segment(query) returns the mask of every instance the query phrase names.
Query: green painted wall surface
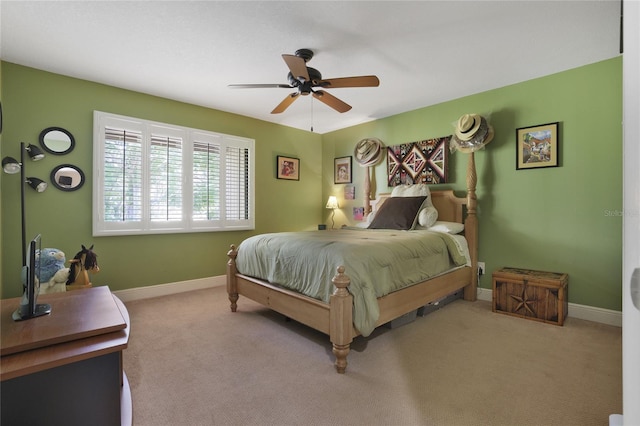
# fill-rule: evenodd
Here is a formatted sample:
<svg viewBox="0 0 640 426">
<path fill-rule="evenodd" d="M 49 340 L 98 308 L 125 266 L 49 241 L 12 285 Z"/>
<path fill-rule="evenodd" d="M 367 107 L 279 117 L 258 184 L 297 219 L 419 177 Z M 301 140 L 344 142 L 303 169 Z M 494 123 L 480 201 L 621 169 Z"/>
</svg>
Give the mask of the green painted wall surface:
<svg viewBox="0 0 640 426">
<path fill-rule="evenodd" d="M 2 67 L 0 62 L 0 107 L 3 103 L 2 90 Z M 1 280 L 3 268 L 3 257 L 0 252 L 0 280 Z M 0 226 L 2 223 L 2 209 L 3 201 L 0 195 Z M 0 189 L 2 186 L 3 176 L 4 172 L 0 171 Z M 3 230 L 1 225 L 0 228 L 0 241 L 2 241 Z M 2 132 L 0 132 L 0 151 L 2 146 Z M 5 157 L 4 156 L 0 156 L 0 159 Z M 1 296 L 1 291 L 0 294 Z"/>
<path fill-rule="evenodd" d="M 511 266 L 569 273 L 569 302 L 621 311 L 622 206 L 622 58 L 613 59 L 514 85 L 474 95 L 323 135 L 324 199 L 329 195 L 338 195 L 342 208 L 335 216 L 341 223 L 351 223 L 352 207 L 364 205 L 362 192 L 364 169 L 354 165 L 354 184 L 356 188 L 356 201 L 343 200 L 343 185 L 332 185 L 332 158 L 352 154 L 356 143 L 364 137 L 379 137 L 387 146 L 448 135 L 453 132 L 453 124 L 461 114 L 477 112 L 489 117 L 495 129 L 495 139 L 475 156 L 478 175 L 479 222 L 480 228 L 479 260 L 486 262 L 488 274 L 481 278 L 480 287 L 491 288 L 490 272 L 504 266 Z M 556 121 L 560 123 L 560 167 L 516 171 L 515 129 Z M 464 195 L 466 191 L 465 177 L 468 155 L 456 152 L 450 155 L 450 184 L 438 185 L 437 189 L 453 189 Z M 376 192 L 388 192 L 384 161 L 375 168 Z"/>
<path fill-rule="evenodd" d="M 39 194 L 26 187 L 27 239 L 41 232 L 44 246 L 59 248 L 69 260 L 84 245 L 94 244 L 102 272 L 91 277 L 94 285 L 109 285 L 112 290 L 117 290 L 221 275 L 225 273 L 226 253 L 230 244 L 237 244 L 251 234 L 277 231 L 314 229 L 322 218 L 317 206 L 322 202 L 321 165 L 317 160 L 321 155 L 321 136 L 311 133 L 241 116 L 41 71 L 2 61 L 2 100 L 4 116 L 3 143 L 0 149 L 0 156 L 19 156 L 19 142 L 38 144 L 39 132 L 48 126 L 60 126 L 70 131 L 76 139 L 76 149 L 64 156 L 48 155 L 43 161 L 26 163 L 27 174 L 48 181 L 50 172 L 57 165 L 67 163 L 79 166 L 85 173 L 87 182 L 80 190 L 73 192 L 59 191 L 51 185 L 45 192 Z M 92 237 L 92 164 L 93 110 L 98 110 L 145 119 L 252 138 L 256 140 L 256 231 L 108 237 Z M 2 298 L 15 297 L 21 294 L 19 275 L 21 265 L 20 208 L 19 175 L 5 175 L 1 181 Z M 275 155 L 286 155 L 300 158 L 300 181 L 276 180 L 275 175 Z"/>
<path fill-rule="evenodd" d="M 616 310 L 621 310 L 622 192 L 622 59 L 616 58 L 550 76 L 478 94 L 322 135 L 318 135 L 227 113 L 39 71 L 3 62 L 1 80 L 5 124 L 1 156 L 18 156 L 20 141 L 35 143 L 42 128 L 55 125 L 69 129 L 79 143 L 74 151 L 63 157 L 49 155 L 44 161 L 27 164 L 28 174 L 47 179 L 51 169 L 61 163 L 77 164 L 87 173 L 88 184 L 77 192 L 65 193 L 51 187 L 42 195 L 27 189 L 28 233 L 42 232 L 46 245 L 63 249 L 69 258 L 84 244 L 94 244 L 103 271 L 92 277 L 96 285 L 108 284 L 114 290 L 186 280 L 223 274 L 227 248 L 254 233 L 315 228 L 317 223 L 330 223 L 330 212 L 323 208 L 329 195 L 338 195 L 341 207 L 335 215 L 336 226 L 351 222 L 352 207 L 362 206 L 364 170 L 354 162 L 353 184 L 356 188 L 356 200 L 343 200 L 344 185 L 333 185 L 333 158 L 353 154 L 353 146 L 364 137 L 378 137 L 389 145 L 449 135 L 458 116 L 474 111 L 489 116 L 497 136 L 484 150 L 476 153 L 480 230 L 480 260 L 486 262 L 489 273 L 503 265 L 566 272 L 570 275 L 569 302 Z M 258 160 L 256 170 L 256 232 L 229 232 L 93 238 L 91 234 L 91 209 L 92 113 L 93 109 L 254 138 Z M 2 298 L 19 295 L 18 273 L 20 260 L 19 186 L 14 176 L 1 177 Z M 560 121 L 560 168 L 515 170 L 515 128 Z M 441 189 L 451 188 L 464 195 L 468 154 L 452 153 L 449 164 L 450 184 L 440 185 Z M 289 155 L 301 158 L 301 181 L 275 180 L 275 155 Z M 385 163 L 376 166 L 372 184 L 376 193 L 390 191 L 386 184 Z M 491 288 L 490 274 L 481 278 L 481 287 Z"/>
</svg>

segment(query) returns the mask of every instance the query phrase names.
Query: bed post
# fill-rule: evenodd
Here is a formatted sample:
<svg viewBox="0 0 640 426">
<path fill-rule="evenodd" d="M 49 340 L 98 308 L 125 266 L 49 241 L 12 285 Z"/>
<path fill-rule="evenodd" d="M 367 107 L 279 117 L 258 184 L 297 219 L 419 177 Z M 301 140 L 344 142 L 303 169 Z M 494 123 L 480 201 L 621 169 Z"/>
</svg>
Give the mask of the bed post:
<svg viewBox="0 0 640 426">
<path fill-rule="evenodd" d="M 364 193 L 364 216 L 366 217 L 371 213 L 372 209 L 370 201 L 371 201 L 371 186 L 370 175 L 371 167 L 366 165 L 365 170 Z"/>
<path fill-rule="evenodd" d="M 237 256 L 237 250 L 235 245 L 231 245 L 229 250 L 227 254 L 229 258 L 227 265 L 227 287 L 228 297 L 231 303 L 230 307 L 232 312 L 236 312 L 237 308 L 237 303 L 238 297 L 236 273 L 237 273 L 236 265 L 235 260 Z"/>
<path fill-rule="evenodd" d="M 477 179 L 474 152 L 470 152 L 467 171 L 467 216 L 465 220 L 465 235 L 468 242 L 471 260 L 472 268 L 471 284 L 464 288 L 464 299 L 470 301 L 475 301 L 477 297 L 478 275 L 478 268 L 477 264 L 478 260 L 478 228 L 476 187 Z"/>
<path fill-rule="evenodd" d="M 353 339 L 353 322 L 352 318 L 353 300 L 352 295 L 348 292 L 347 287 L 350 283 L 350 279 L 344 273 L 345 267 L 340 265 L 337 269 L 337 274 L 333 277 L 332 282 L 336 288 L 330 298 L 330 339 L 333 345 L 332 351 L 336 358 L 335 362 L 335 366 L 338 373 L 344 373 L 347 365 L 347 356 L 350 351 L 350 344 Z"/>
</svg>

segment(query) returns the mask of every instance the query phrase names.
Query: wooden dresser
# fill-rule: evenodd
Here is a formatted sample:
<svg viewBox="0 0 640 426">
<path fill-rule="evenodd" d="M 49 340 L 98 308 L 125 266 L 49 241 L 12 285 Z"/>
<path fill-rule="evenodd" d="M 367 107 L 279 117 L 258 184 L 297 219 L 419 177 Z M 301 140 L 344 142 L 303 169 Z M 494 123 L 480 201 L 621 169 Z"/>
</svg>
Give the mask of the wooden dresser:
<svg viewBox="0 0 640 426">
<path fill-rule="evenodd" d="M 69 292 L 41 295 L 37 302 L 51 304 L 51 314 L 18 322 L 13 321 L 11 316 L 19 304 L 20 298 L 1 300 L 0 390 L 1 394 L 1 425 L 35 424 L 94 425 L 111 425 L 132 424 L 131 396 L 128 383 L 122 367 L 122 352 L 128 345 L 130 325 L 128 313 L 123 303 L 113 295 L 107 286 Z"/>
</svg>

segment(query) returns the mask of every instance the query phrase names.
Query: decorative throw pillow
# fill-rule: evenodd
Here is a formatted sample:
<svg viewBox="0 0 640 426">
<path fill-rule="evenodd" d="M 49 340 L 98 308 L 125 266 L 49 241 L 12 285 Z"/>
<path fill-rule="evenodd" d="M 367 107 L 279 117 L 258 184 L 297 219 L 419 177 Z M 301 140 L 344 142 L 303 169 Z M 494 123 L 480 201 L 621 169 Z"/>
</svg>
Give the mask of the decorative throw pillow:
<svg viewBox="0 0 640 426">
<path fill-rule="evenodd" d="M 427 198 L 426 196 L 420 196 L 418 197 L 392 197 L 386 200 L 377 212 L 368 228 L 371 229 L 386 229 L 409 230 L 413 229 L 417 221 L 419 211 Z"/>
<path fill-rule="evenodd" d="M 434 225 L 438 218 L 438 212 L 436 208 L 432 206 L 428 206 L 420 210 L 418 217 L 418 222 L 421 227 L 429 228 Z"/>
<path fill-rule="evenodd" d="M 418 220 L 418 225 L 421 227 L 430 227 L 437 218 L 437 210 L 436 213 L 436 219 L 430 219 L 434 212 L 430 211 L 423 211 L 429 207 L 433 207 L 430 195 L 430 189 L 428 184 L 405 184 L 394 187 L 391 193 L 391 197 L 405 197 L 428 196 L 424 203 L 423 208 L 419 213 Z"/>
</svg>

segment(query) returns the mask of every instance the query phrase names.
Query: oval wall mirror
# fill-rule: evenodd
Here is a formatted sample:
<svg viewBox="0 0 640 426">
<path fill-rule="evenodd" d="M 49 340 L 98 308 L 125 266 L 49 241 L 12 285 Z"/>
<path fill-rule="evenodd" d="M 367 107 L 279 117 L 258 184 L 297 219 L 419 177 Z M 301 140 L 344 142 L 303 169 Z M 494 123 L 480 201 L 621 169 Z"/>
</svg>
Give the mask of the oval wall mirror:
<svg viewBox="0 0 640 426">
<path fill-rule="evenodd" d="M 57 155 L 61 155 L 66 154 L 73 150 L 75 143 L 73 135 L 65 129 L 58 127 L 50 127 L 45 129 L 40 133 L 39 140 L 41 146 L 49 153 Z"/>
<path fill-rule="evenodd" d="M 85 176 L 81 169 L 71 164 L 62 164 L 52 170 L 50 177 L 52 184 L 57 188 L 63 191 L 74 191 L 79 189 L 85 183 Z"/>
</svg>

